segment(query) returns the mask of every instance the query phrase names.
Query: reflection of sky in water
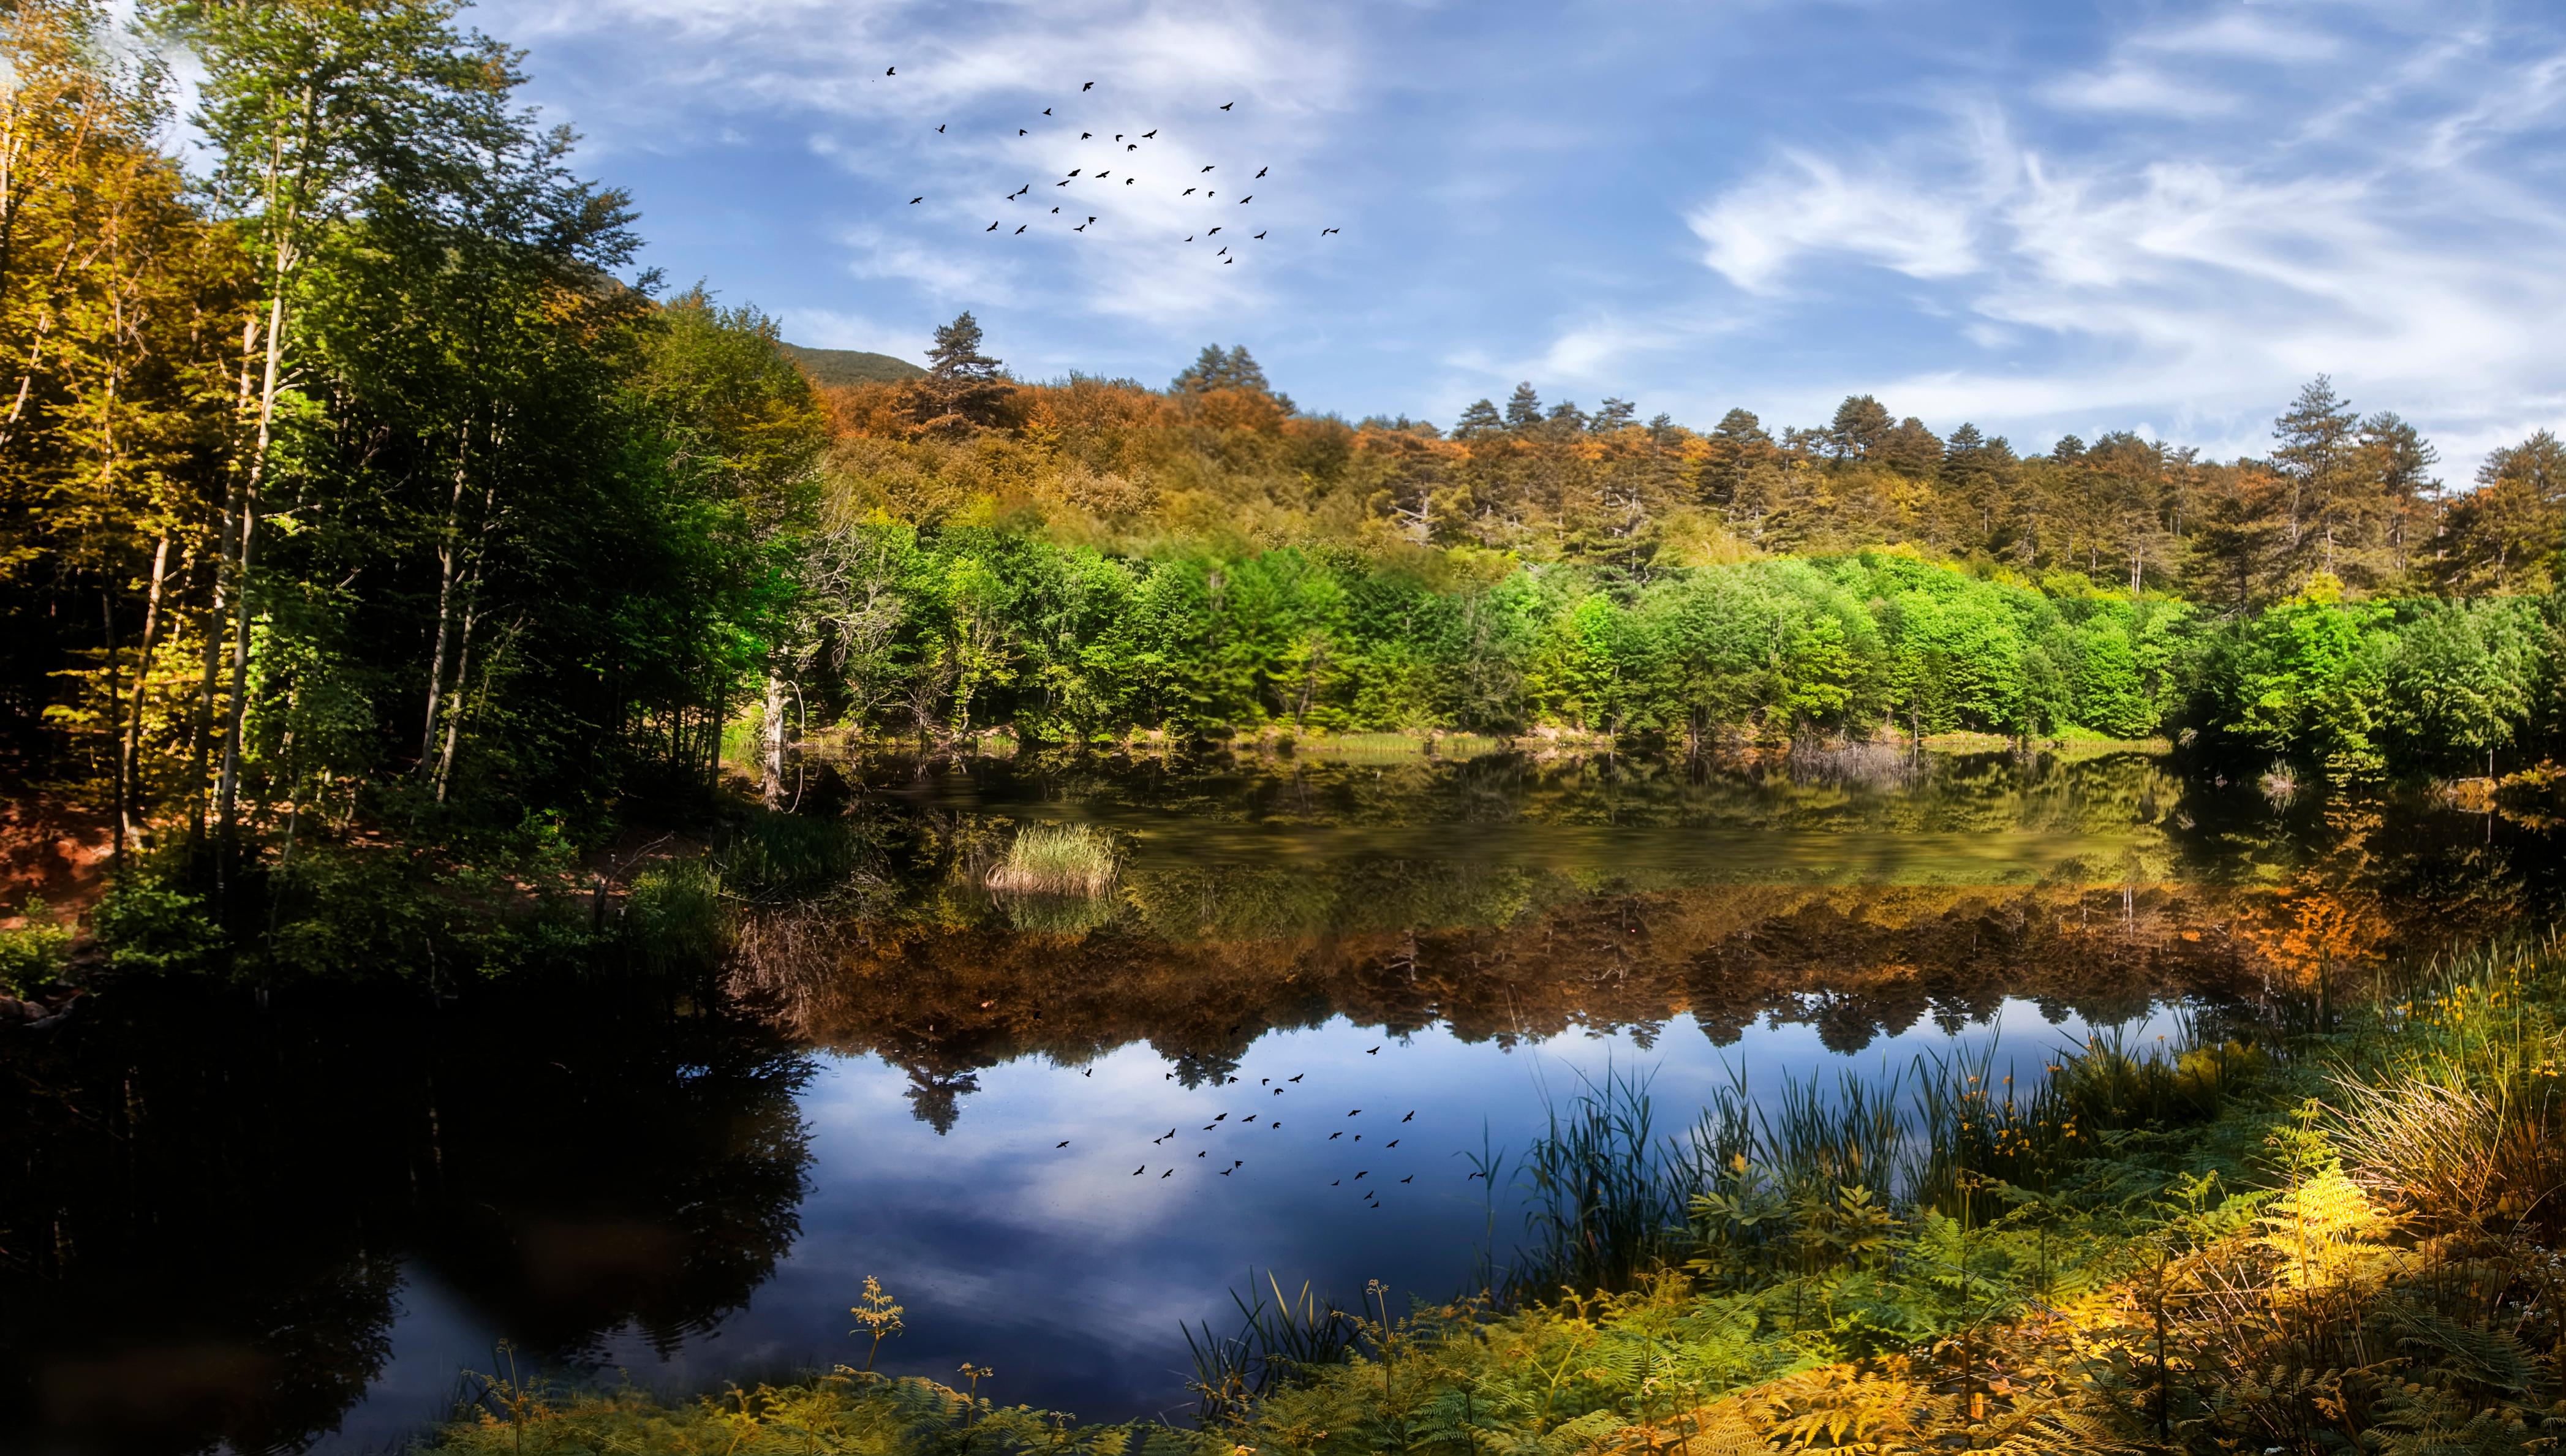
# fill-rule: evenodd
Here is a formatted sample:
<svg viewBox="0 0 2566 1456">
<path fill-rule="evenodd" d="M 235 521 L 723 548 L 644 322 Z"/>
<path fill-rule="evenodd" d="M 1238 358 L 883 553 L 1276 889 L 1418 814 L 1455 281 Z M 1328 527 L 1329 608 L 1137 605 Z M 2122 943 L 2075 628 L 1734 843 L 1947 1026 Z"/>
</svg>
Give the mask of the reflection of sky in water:
<svg viewBox="0 0 2566 1456">
<path fill-rule="evenodd" d="M 1507 1049 L 1429 1029 L 1402 1043 L 1345 1022 L 1262 1037 L 1241 1060 L 1236 1085 L 1183 1089 L 1149 1048 L 1127 1045 L 1083 1071 L 1029 1058 L 982 1072 L 951 1132 L 941 1136 L 911 1115 L 906 1075 L 870 1056 L 829 1061 L 802 1099 L 812 1132 L 812 1183 L 796 1248 L 745 1309 L 662 1363 L 638 1337 L 609 1338 L 604 1356 L 643 1384 L 674 1391 L 863 1357 L 847 1312 L 867 1274 L 877 1275 L 906 1308 L 907 1334 L 884 1346 L 883 1369 L 947 1378 L 965 1358 L 997 1369 L 996 1396 L 1109 1419 L 1185 1408 L 1182 1322 L 1234 1320 L 1227 1294 L 1253 1266 L 1352 1300 L 1370 1278 L 1432 1299 L 1463 1289 L 1489 1217 L 1464 1154 L 1489 1139 L 1518 1153 L 1541 1121 L 1544 1089 L 1563 1097 L 1608 1069 L 1653 1071 L 1661 1134 L 1676 1134 L 1736 1067 L 1765 1094 L 1785 1076 L 1844 1067 L 1866 1075 L 1905 1070 L 1918 1053 L 1983 1043 L 1995 1029 L 1972 1025 L 1955 1040 L 1924 1021 L 1848 1059 L 1827 1052 L 1807 1025 L 1760 1029 L 1723 1051 L 1678 1016 L 1642 1046 L 1633 1033 L 1573 1034 Z M 450 1385 L 456 1365 L 487 1360 L 487 1337 L 440 1316 L 414 1285 L 406 1294 L 391 1369 L 358 1414 L 411 1410 Z M 1997 1061 L 2035 1070 L 2050 1048 L 2083 1039 L 2079 1022 L 2046 1023 L 2034 1005 L 2008 1002 Z M 1500 1241 L 1521 1228 L 1517 1211 L 1497 1216 Z"/>
</svg>

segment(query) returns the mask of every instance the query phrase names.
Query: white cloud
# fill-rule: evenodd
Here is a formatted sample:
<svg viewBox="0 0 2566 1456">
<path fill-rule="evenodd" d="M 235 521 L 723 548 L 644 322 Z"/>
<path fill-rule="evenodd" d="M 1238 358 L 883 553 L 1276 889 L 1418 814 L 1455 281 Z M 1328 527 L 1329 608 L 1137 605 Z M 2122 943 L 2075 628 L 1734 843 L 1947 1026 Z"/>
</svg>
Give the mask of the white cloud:
<svg viewBox="0 0 2566 1456">
<path fill-rule="evenodd" d="M 1981 367 L 1924 369 L 1880 387 L 1893 406 L 1951 423 L 1962 417 L 2048 421 L 2147 414 L 2192 422 L 2251 447 L 2295 382 L 2326 370 L 2370 408 L 2437 400 L 2453 461 L 2501 433 L 2484 415 L 2566 387 L 2552 342 L 2566 331 L 2566 279 L 2548 263 L 2566 243 L 2566 198 L 2523 184 L 2517 157 L 2479 156 L 2462 139 L 2538 124 L 2566 99 L 2566 57 L 2536 56 L 2477 66 L 2463 95 L 2446 86 L 2438 64 L 2390 77 L 2378 117 L 2320 146 L 2273 146 L 2258 138 L 2290 134 L 2292 92 L 2215 130 L 2131 128 L 2108 143 L 2047 156 L 1983 122 L 1840 158 L 1790 150 L 1691 213 L 1709 268 L 1750 294 L 1812 296 L 1873 266 L 1931 283 L 1914 313 L 1955 316 L 1954 337 L 2004 357 Z M 2126 43 L 2098 76 L 2156 77 L 2146 53 L 2302 60 L 2336 53 L 2337 45 L 2241 12 Z M 2239 93 L 2145 95 L 2133 89 L 2120 104 L 2189 119 L 2242 101 Z M 2088 94 L 2065 103 L 2079 111 L 2107 104 Z"/>
<path fill-rule="evenodd" d="M 1792 262 L 1805 254 L 1831 252 L 1855 255 L 1919 279 L 1948 278 L 1971 272 L 1978 266 L 1973 212 L 1964 200 L 1928 192 L 1886 172 L 1850 177 L 1829 159 L 1793 151 L 1776 167 L 1693 212 L 1686 221 L 1706 247 L 1704 262 L 1750 293 L 1773 291 Z"/>
</svg>

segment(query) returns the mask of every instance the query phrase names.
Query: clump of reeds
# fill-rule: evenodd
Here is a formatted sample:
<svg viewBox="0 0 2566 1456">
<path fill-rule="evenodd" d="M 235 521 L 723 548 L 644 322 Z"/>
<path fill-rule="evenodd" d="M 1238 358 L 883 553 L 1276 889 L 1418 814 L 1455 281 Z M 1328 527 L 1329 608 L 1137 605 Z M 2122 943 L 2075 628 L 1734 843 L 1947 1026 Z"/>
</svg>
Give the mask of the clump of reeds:
<svg viewBox="0 0 2566 1456">
<path fill-rule="evenodd" d="M 1269 1271 L 1264 1289 L 1259 1289 L 1251 1269 L 1246 1298 L 1234 1290 L 1230 1294 L 1242 1320 L 1235 1335 L 1216 1336 L 1207 1321 L 1183 1331 L 1194 1370 L 1190 1385 L 1198 1397 L 1200 1422 L 1205 1428 L 1250 1416 L 1256 1403 L 1288 1385 L 1302 1383 L 1319 1370 L 1345 1361 L 1361 1331 L 1361 1322 L 1334 1302 L 1316 1295 L 1306 1281 L 1296 1294 L 1287 1294 Z"/>
<path fill-rule="evenodd" d="M 1833 741 L 1802 737 L 1792 742 L 1787 761 L 1794 780 L 1825 785 L 1885 791 L 1912 787 L 1925 775 L 1924 760 L 1911 749 L 1880 741 Z"/>
<path fill-rule="evenodd" d="M 1005 859 L 989 872 L 986 882 L 990 889 L 1005 893 L 1101 898 L 1110 892 L 1120 871 L 1120 856 L 1109 834 L 1085 825 L 1032 825 L 1020 832 L 1010 846 Z"/>
<path fill-rule="evenodd" d="M 2286 764 L 2275 763 L 2262 774 L 2258 782 L 2261 793 L 2269 803 L 2277 807 L 2287 805 L 2296 797 L 2299 787 L 2293 769 Z"/>
</svg>

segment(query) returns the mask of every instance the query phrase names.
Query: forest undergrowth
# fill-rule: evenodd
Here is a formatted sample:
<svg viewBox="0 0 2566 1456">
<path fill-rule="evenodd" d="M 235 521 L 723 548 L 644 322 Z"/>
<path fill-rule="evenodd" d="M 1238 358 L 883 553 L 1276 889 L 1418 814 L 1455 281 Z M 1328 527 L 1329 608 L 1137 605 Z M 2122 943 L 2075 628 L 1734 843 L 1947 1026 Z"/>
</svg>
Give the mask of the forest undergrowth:
<svg viewBox="0 0 2566 1456">
<path fill-rule="evenodd" d="M 2566 943 L 2553 936 L 2482 947 L 2374 1002 L 2294 1005 L 2277 1017 L 2202 1013 L 2156 1041 L 2098 1036 L 2079 1051 L 2024 1069 L 1994 1050 L 1924 1059 L 1899 1079 L 1791 1083 L 1755 1097 L 1741 1078 L 1678 1135 L 1663 1135 L 1646 1077 L 1612 1074 L 1563 1103 L 1517 1161 L 1482 1152 L 1475 1166 L 1526 1199 L 1522 1251 L 1468 1299 L 1404 1302 L 1376 1283 L 1349 1309 L 1277 1281 L 1240 1296 L 1234 1333 L 1193 1332 L 1197 1426 L 1096 1425 L 979 1396 L 972 1366 L 953 1385 L 857 1369 L 675 1405 L 642 1395 L 494 1380 L 430 1449 L 452 1452 L 1144 1451 L 1479 1453 L 1908 1451 L 2463 1452 L 2549 1449 L 2566 1430 L 2566 1283 L 2556 1251 L 2566 1173 L 2558 1068 L 2566 1053 Z"/>
</svg>

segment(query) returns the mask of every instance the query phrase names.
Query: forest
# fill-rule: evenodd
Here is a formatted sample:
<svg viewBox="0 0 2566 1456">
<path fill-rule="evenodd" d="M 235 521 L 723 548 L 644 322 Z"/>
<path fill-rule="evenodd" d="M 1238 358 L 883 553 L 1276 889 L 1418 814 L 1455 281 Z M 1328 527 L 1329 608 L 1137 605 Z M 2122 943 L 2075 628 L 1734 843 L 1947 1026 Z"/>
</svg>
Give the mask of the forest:
<svg viewBox="0 0 2566 1456">
<path fill-rule="evenodd" d="M 774 318 L 633 269 L 641 239 L 628 198 L 577 175 L 571 138 L 521 105 L 519 57 L 428 0 L 357 6 L 147 5 L 140 24 L 198 61 L 198 174 L 168 149 L 174 90 L 158 51 L 111 43 L 105 6 L 46 0 L 11 8 L 0 227 L 0 674 L 12 781 L 99 815 L 139 925 L 181 900 L 279 924 L 330 885 L 363 900 L 377 872 L 571 885 L 570 861 L 627 826 L 690 812 L 735 772 L 779 809 L 803 743 L 856 738 L 1107 746 L 1359 731 L 1466 732 L 1691 754 L 1812 736 L 2176 737 L 2192 750 L 2352 782 L 2398 774 L 2503 774 L 2553 750 L 2561 719 L 2559 550 L 2566 542 L 2566 446 L 2545 430 L 2488 456 L 2472 483 L 2445 486 L 2432 444 L 2394 412 L 2361 413 L 2319 377 L 2278 413 L 2266 455 L 2223 462 L 2124 431 L 2027 454 L 1963 421 L 1942 434 L 1862 394 L 1821 425 L 1770 427 L 1742 408 L 1697 431 L 1614 397 L 1589 410 L 1522 385 L 1451 423 L 1305 414 L 1241 347 L 1209 346 L 1162 388 L 1121 378 L 1015 379 L 969 313 L 940 329 L 921 376 L 823 385 L 798 364 Z"/>
</svg>

